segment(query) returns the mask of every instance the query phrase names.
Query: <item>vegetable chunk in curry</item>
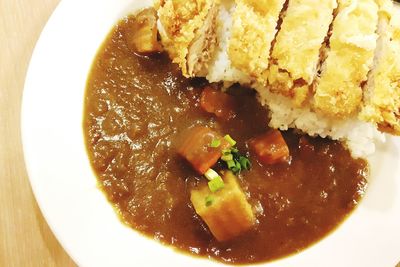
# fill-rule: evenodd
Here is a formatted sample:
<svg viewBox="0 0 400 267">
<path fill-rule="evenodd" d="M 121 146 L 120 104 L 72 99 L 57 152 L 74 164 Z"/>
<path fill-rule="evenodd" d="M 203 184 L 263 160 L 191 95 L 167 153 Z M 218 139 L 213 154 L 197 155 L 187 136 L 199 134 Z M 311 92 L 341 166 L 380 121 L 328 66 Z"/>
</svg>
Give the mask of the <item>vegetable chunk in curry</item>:
<svg viewBox="0 0 400 267">
<path fill-rule="evenodd" d="M 225 93 L 213 91 L 219 85 L 211 85 L 201 79 L 189 79 L 182 76 L 179 67 L 171 62 L 165 53 L 148 54 L 138 53 L 132 47 L 132 29 L 138 29 L 136 17 L 130 16 L 119 22 L 107 38 L 97 54 L 88 80 L 85 100 L 84 131 L 89 158 L 101 188 L 124 222 L 136 230 L 165 244 L 173 246 L 183 252 L 211 258 L 230 264 L 245 264 L 269 261 L 298 252 L 324 237 L 339 225 L 356 206 L 365 190 L 368 167 L 364 160 L 352 158 L 347 150 L 339 142 L 303 136 L 292 131 L 280 132 L 267 128 L 268 112 L 257 101 L 251 89 L 233 86 Z M 186 135 L 190 129 L 200 129 L 194 133 L 194 139 L 183 144 Z M 202 150 L 194 150 L 195 146 L 202 146 Z M 150 42 L 157 50 L 161 50 L 156 44 Z M 201 158 L 201 151 L 208 152 Z M 206 140 L 204 134 L 210 134 Z"/>
</svg>

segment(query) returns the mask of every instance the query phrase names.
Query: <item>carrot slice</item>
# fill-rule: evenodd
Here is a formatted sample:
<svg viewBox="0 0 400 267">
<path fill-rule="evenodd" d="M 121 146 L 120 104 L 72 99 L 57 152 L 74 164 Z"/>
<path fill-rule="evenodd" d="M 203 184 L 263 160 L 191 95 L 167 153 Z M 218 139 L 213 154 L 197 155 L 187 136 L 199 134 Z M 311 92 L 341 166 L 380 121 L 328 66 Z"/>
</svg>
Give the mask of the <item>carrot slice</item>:
<svg viewBox="0 0 400 267">
<path fill-rule="evenodd" d="M 196 171 L 203 175 L 209 168 L 216 164 L 219 159 L 222 155 L 222 149 L 228 149 L 230 145 L 223 137 L 214 131 L 207 127 L 201 126 L 195 126 L 187 131 L 184 135 L 178 148 L 178 153 L 188 161 Z M 217 147 L 211 147 L 210 145 L 213 140 L 219 140 L 221 144 Z"/>
<path fill-rule="evenodd" d="M 289 159 L 289 149 L 280 131 L 276 130 L 272 130 L 262 135 L 250 140 L 250 146 L 258 158 L 261 163 L 266 164 L 273 164 L 283 162 L 287 162 Z"/>
<path fill-rule="evenodd" d="M 235 102 L 233 97 L 219 90 L 214 89 L 210 86 L 206 86 L 202 92 L 200 102 L 201 106 L 206 112 L 215 114 L 219 118 L 226 120 L 233 119 L 236 115 L 234 111 L 235 106 Z"/>
</svg>

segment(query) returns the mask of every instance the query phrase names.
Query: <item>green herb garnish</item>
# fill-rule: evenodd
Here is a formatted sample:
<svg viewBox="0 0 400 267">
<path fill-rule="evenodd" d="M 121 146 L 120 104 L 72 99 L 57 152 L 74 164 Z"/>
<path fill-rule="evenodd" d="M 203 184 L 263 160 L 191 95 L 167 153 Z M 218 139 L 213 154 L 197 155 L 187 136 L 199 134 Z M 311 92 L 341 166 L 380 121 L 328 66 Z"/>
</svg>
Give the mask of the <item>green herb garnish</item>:
<svg viewBox="0 0 400 267">
<path fill-rule="evenodd" d="M 207 170 L 205 174 L 204 174 L 207 179 L 211 181 L 212 180 L 216 178 L 220 177 L 218 173 L 212 169 L 211 168 Z"/>
<path fill-rule="evenodd" d="M 224 182 L 220 176 L 216 177 L 218 178 L 215 178 L 208 182 L 208 185 L 211 192 L 216 192 L 224 188 Z"/>
<path fill-rule="evenodd" d="M 221 160 L 225 161 L 226 162 L 234 160 L 233 159 L 233 155 L 231 154 L 225 154 L 227 155 L 223 155 L 221 158 Z"/>
<path fill-rule="evenodd" d="M 246 157 L 242 156 L 239 156 L 239 162 L 242 168 L 242 169 L 249 170 L 251 168 L 251 164 L 250 160 Z"/>
<path fill-rule="evenodd" d="M 222 152 L 223 155 L 228 155 L 232 153 L 231 150 L 232 149 L 223 149 Z"/>
<path fill-rule="evenodd" d="M 210 144 L 209 147 L 216 148 L 220 146 L 221 145 L 221 141 L 218 139 L 213 139 Z"/>
<path fill-rule="evenodd" d="M 224 136 L 224 138 L 232 147 L 236 145 L 236 141 L 233 139 L 232 138 L 229 134 L 228 134 Z"/>
<path fill-rule="evenodd" d="M 239 173 L 242 170 L 248 170 L 251 168 L 251 164 L 250 160 L 246 157 L 240 154 L 238 149 L 235 147 L 231 147 L 230 149 L 226 149 L 222 150 L 222 153 L 221 160 L 226 163 L 227 166 L 229 170 L 230 170 L 235 174 Z"/>
<path fill-rule="evenodd" d="M 229 168 L 234 174 L 235 172 L 235 174 L 240 172 L 241 170 L 241 165 L 238 161 L 234 160 L 235 165 L 233 167 Z"/>
<path fill-rule="evenodd" d="M 207 196 L 205 199 L 205 206 L 208 207 L 212 205 L 214 200 L 215 199 L 211 196 Z"/>
<path fill-rule="evenodd" d="M 230 147 L 230 152 L 234 154 L 239 153 L 239 150 L 237 148 L 233 147 L 231 149 Z"/>
<path fill-rule="evenodd" d="M 234 160 L 230 160 L 226 162 L 228 167 L 229 170 L 230 168 L 230 170 L 236 166 L 236 164 Z"/>
</svg>

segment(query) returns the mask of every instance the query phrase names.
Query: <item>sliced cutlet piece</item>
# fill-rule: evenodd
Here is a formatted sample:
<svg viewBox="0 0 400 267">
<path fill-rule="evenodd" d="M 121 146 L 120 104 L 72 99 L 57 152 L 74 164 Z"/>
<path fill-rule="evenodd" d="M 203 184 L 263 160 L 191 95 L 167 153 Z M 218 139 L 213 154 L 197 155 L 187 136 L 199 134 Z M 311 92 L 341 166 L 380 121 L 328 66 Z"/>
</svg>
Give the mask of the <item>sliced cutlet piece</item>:
<svg viewBox="0 0 400 267">
<path fill-rule="evenodd" d="M 187 59 L 190 47 L 193 42 L 197 38 L 196 33 L 201 34 L 197 31 L 202 28 L 207 19 L 210 12 L 218 3 L 218 0 L 198 0 L 194 1 L 180 0 L 160 0 L 154 5 L 156 6 L 159 19 L 159 31 L 162 43 L 165 49 L 169 54 L 174 63 L 178 63 L 184 75 L 188 77 Z M 203 32 L 208 32 L 207 30 Z"/>
<path fill-rule="evenodd" d="M 329 41 L 329 46 L 326 59 L 322 66 L 321 72 L 321 76 L 317 81 L 315 85 L 316 89 L 314 97 L 314 107 L 317 111 L 328 116 L 335 117 L 347 117 L 358 111 L 361 106 L 362 98 L 362 91 L 361 87 L 362 83 L 366 82 L 368 73 L 372 66 L 377 37 L 376 31 L 378 22 L 378 6 L 374 0 L 338 0 L 338 13 L 333 23 L 332 34 Z"/>
<path fill-rule="evenodd" d="M 268 79 L 269 88 L 273 91 L 293 98 L 296 105 L 301 105 L 307 98 L 310 86 L 313 82 L 317 74 L 317 68 L 320 61 L 320 50 L 328 33 L 330 23 L 332 23 L 334 10 L 338 7 L 336 0 L 290 0 L 279 32 L 278 32 L 271 56 Z"/>
<path fill-rule="evenodd" d="M 377 124 L 380 130 L 386 132 L 393 134 L 400 135 L 400 17 L 397 11 L 393 12 L 392 2 L 389 0 L 385 1 L 380 1 L 379 24 L 378 29 L 379 37 L 374 62 L 374 66 L 369 75 L 368 81 L 364 88 L 364 105 L 359 117 L 363 120 Z"/>
<path fill-rule="evenodd" d="M 276 35 L 278 20 L 286 0 L 236 0 L 236 7 L 233 16 L 233 25 L 231 31 L 231 38 L 228 45 L 228 52 L 229 58 L 232 62 L 232 66 L 242 71 L 261 83 L 266 83 L 266 72 L 268 68 L 271 45 Z"/>
<path fill-rule="evenodd" d="M 233 67 L 229 58 L 228 51 L 229 41 L 231 38 L 231 33 L 233 21 L 233 16 L 236 5 L 235 0 L 222 0 L 220 3 L 219 10 L 216 21 L 216 25 L 217 45 L 211 60 L 208 65 L 208 72 L 206 77 L 209 82 L 224 82 L 227 87 L 229 83 L 251 84 L 251 79 L 247 74 Z"/>
<path fill-rule="evenodd" d="M 189 47 L 187 58 L 187 69 L 189 77 L 206 77 L 208 70 L 208 64 L 212 58 L 215 49 L 217 44 L 217 34 L 216 32 L 217 28 L 216 21 L 218 13 L 218 6 L 214 3 L 211 7 L 202 26 L 196 32 L 195 37 Z"/>
</svg>

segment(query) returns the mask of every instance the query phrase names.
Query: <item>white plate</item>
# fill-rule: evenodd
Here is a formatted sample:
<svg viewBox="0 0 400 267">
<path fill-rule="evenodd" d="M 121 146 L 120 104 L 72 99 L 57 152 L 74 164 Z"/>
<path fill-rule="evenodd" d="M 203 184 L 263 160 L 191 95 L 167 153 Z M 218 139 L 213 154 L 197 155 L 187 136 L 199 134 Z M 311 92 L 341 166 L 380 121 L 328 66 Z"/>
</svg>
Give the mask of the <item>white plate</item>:
<svg viewBox="0 0 400 267">
<path fill-rule="evenodd" d="M 96 186 L 96 179 L 90 167 L 84 144 L 82 127 L 83 101 L 87 75 L 97 50 L 113 26 L 121 17 L 151 2 L 135 0 L 98 0 L 94 1 L 64 0 L 58 7 L 47 24 L 35 49 L 27 77 L 23 99 L 22 118 L 23 139 L 25 158 L 31 183 L 38 203 L 49 225 L 65 249 L 80 266 L 217 266 L 222 264 L 205 259 L 201 259 L 178 253 L 172 249 L 161 245 L 157 242 L 146 238 L 121 223 L 103 194 Z M 379 148 L 375 156 L 371 159 L 372 171 L 370 187 L 364 200 L 356 211 L 332 234 L 305 251 L 293 256 L 267 264 L 269 266 L 394 266 L 400 259 L 400 173 L 399 158 L 400 144 L 399 139 L 388 138 L 388 142 Z"/>
</svg>

